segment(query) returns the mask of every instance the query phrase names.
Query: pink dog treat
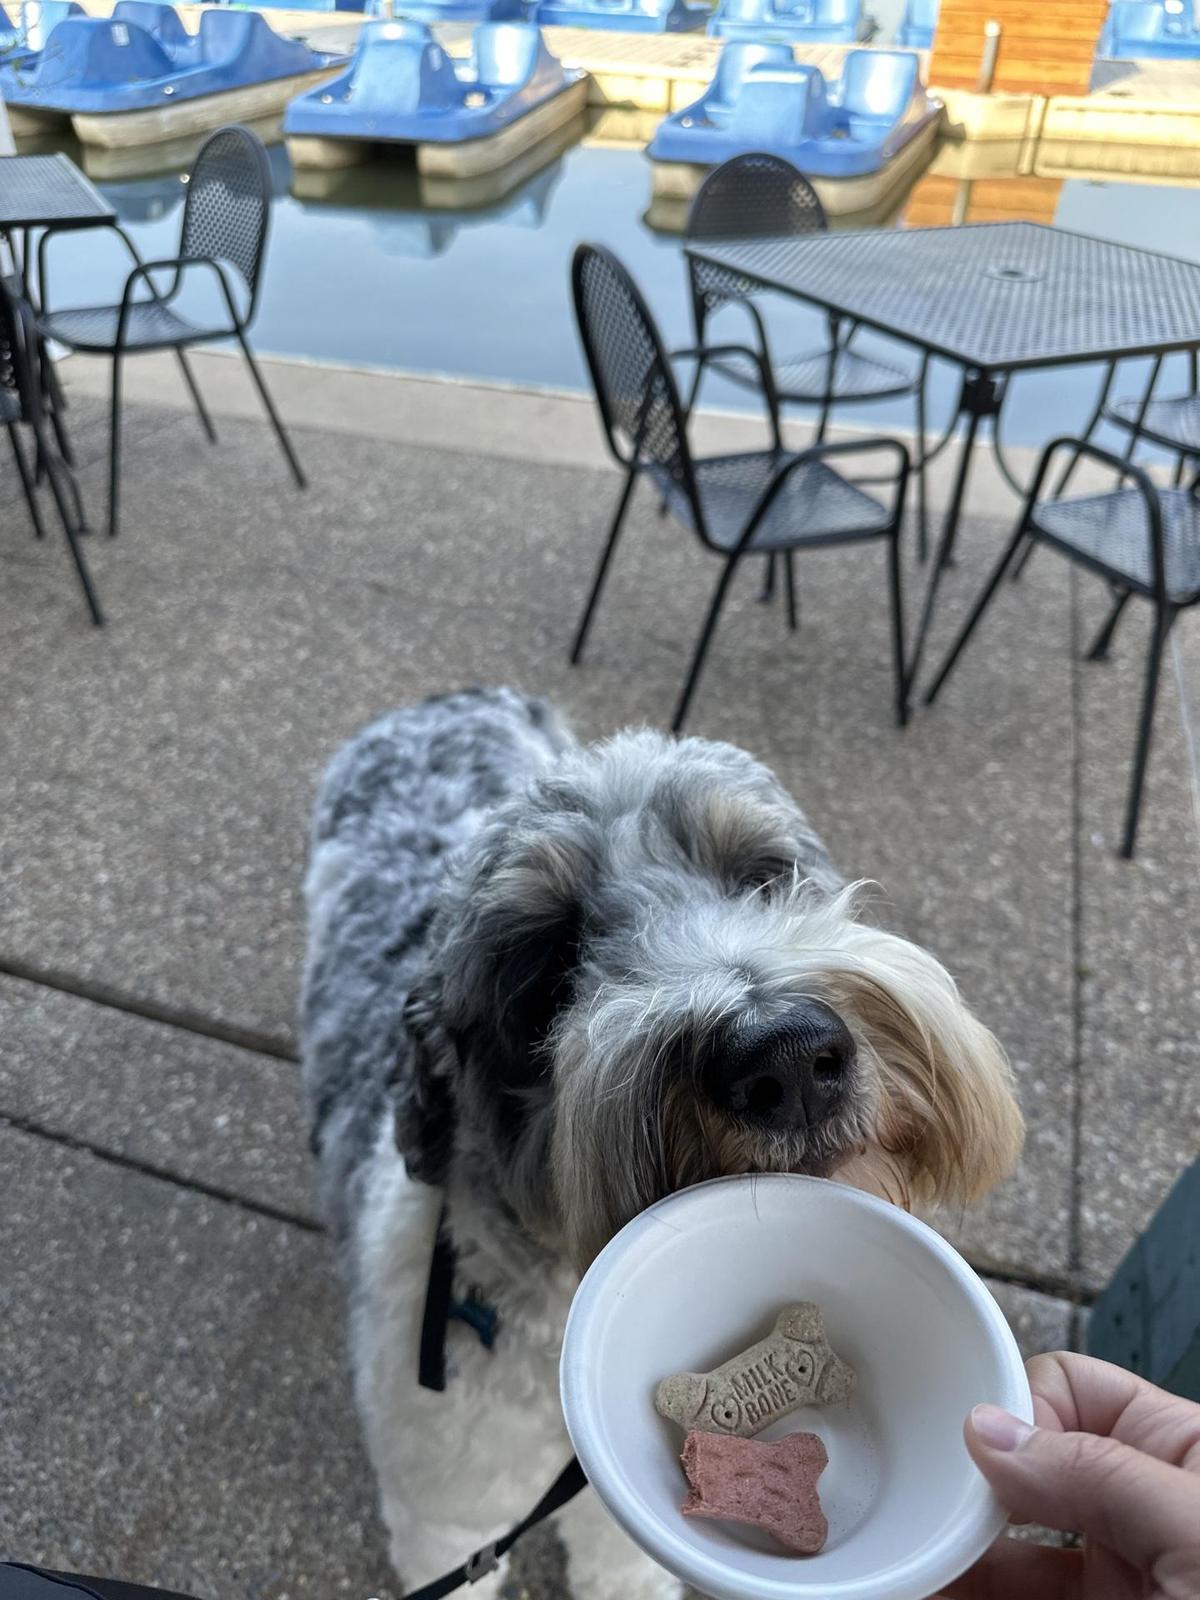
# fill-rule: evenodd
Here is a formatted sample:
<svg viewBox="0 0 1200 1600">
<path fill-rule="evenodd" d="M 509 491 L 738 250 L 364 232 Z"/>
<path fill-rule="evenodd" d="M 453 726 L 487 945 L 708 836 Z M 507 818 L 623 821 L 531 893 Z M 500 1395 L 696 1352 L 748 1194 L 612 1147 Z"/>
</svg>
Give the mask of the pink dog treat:
<svg viewBox="0 0 1200 1600">
<path fill-rule="evenodd" d="M 815 1554 L 823 1548 L 828 1531 L 817 1493 L 817 1480 L 829 1460 L 822 1440 L 813 1433 L 797 1432 L 771 1443 L 693 1430 L 687 1436 L 681 1458 L 691 1489 L 682 1509 L 684 1515 L 739 1522 L 763 1528 L 794 1554 Z"/>
</svg>

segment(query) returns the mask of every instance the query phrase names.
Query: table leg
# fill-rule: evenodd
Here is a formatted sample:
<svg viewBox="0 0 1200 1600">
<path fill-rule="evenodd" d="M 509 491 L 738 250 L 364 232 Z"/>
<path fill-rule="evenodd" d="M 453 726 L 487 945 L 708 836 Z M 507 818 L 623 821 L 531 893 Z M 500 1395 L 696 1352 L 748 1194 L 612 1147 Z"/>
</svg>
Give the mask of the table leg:
<svg viewBox="0 0 1200 1600">
<path fill-rule="evenodd" d="M 916 680 L 927 635 L 931 625 L 936 597 L 942 574 L 952 550 L 966 493 L 973 451 L 982 415 L 976 411 L 969 411 L 967 428 L 959 448 L 959 455 L 951 498 L 941 525 L 905 680 L 905 699 L 909 699 Z"/>
</svg>

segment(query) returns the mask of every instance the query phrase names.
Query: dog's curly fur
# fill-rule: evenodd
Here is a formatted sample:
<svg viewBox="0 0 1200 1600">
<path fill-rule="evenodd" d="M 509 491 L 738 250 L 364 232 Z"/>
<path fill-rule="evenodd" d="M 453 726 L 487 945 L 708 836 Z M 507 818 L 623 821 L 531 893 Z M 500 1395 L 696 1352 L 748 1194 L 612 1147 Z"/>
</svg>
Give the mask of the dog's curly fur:
<svg viewBox="0 0 1200 1600">
<path fill-rule="evenodd" d="M 441 697 L 375 721 L 334 757 L 318 796 L 309 879 L 310 939 L 302 1005 L 303 1062 L 325 1213 L 341 1249 L 349 1291 L 354 1375 L 398 1571 L 409 1585 L 434 1577 L 523 1516 L 570 1454 L 558 1411 L 554 1365 L 576 1276 L 617 1229 L 664 1193 L 721 1173 L 791 1169 L 838 1177 L 903 1203 L 974 1200 L 1013 1166 L 1022 1130 L 1003 1054 L 931 954 L 857 918 L 855 888 L 844 884 L 800 809 L 768 770 L 732 746 L 636 730 L 581 748 L 547 704 L 500 688 Z M 778 1130 L 734 1114 L 707 1090 L 706 1066 L 745 1027 L 761 1027 L 812 1001 L 836 1012 L 854 1045 L 829 1115 Z M 499 1310 L 502 1332 L 494 1353 L 456 1326 L 449 1352 L 457 1373 L 443 1396 L 416 1388 L 416 1354 L 430 1249 L 443 1196 L 462 1279 Z M 579 1600 L 666 1594 L 673 1585 L 626 1544 L 586 1496 L 560 1519 Z"/>
</svg>

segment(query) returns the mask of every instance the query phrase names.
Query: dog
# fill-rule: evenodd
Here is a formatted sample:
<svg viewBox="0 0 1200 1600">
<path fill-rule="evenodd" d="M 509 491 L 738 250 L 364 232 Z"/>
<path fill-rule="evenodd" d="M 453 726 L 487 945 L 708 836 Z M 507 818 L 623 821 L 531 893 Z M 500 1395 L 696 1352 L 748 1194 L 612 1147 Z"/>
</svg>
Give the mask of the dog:
<svg viewBox="0 0 1200 1600">
<path fill-rule="evenodd" d="M 557 1397 L 557 1363 L 566 1313 L 582 1271 L 623 1224 L 667 1193 L 717 1175 L 790 1170 L 840 1179 L 905 1205 L 972 1202 L 1012 1169 L 1023 1131 L 1004 1054 L 932 954 L 859 918 L 860 887 L 844 882 L 804 814 L 768 769 L 734 746 L 637 729 L 582 747 L 549 704 L 503 687 L 441 696 L 375 720 L 334 756 L 317 796 L 308 882 L 309 940 L 301 1003 L 302 1064 L 322 1206 L 346 1281 L 352 1374 L 396 1572 L 409 1590 L 438 1577 L 522 1520 L 571 1456 Z M 664 1600 L 681 1586 L 631 1545 L 587 1489 L 556 1517 L 575 1600 Z M 444 1392 L 417 1385 L 424 1302 L 439 1222 L 455 1253 L 454 1292 L 499 1318 L 492 1349 L 465 1320 L 446 1325 Z M 503 1568 L 476 1583 L 474 1597 L 498 1593 Z"/>
</svg>

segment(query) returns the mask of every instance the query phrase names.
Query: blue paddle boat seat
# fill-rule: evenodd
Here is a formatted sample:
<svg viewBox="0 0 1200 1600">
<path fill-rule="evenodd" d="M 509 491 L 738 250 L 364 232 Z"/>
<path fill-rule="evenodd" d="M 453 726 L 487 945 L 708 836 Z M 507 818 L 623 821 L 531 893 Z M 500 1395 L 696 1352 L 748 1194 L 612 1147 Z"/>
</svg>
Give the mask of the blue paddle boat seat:
<svg viewBox="0 0 1200 1600">
<path fill-rule="evenodd" d="M 412 20 L 430 24 L 455 22 L 518 21 L 525 20 L 527 9 L 526 0 L 394 0 L 394 13 L 397 20 Z"/>
<path fill-rule="evenodd" d="M 1200 58 L 1200 34 L 1191 0 L 1113 0 L 1098 45 L 1098 56 L 1111 59 L 1141 59 L 1150 58 L 1183 60 Z"/>
<path fill-rule="evenodd" d="M 681 0 L 574 0 L 535 0 L 532 17 L 541 26 L 564 26 L 628 32 L 679 32 L 703 28 L 710 15 L 708 8 Z"/>
<path fill-rule="evenodd" d="M 778 40 L 811 43 L 853 43 L 866 36 L 872 23 L 863 14 L 861 0 L 721 0 L 707 28 L 710 36 L 746 42 Z"/>
<path fill-rule="evenodd" d="M 284 116 L 284 135 L 404 143 L 453 143 L 487 138 L 581 81 L 583 73 L 566 69 L 549 51 L 534 24 L 509 22 L 482 23 L 475 31 L 468 59 L 451 59 L 423 23 L 367 23 L 347 72 L 291 102 Z"/>
<path fill-rule="evenodd" d="M 55 26 L 67 17 L 85 15 L 84 8 L 73 0 L 37 0 L 27 4 L 17 0 L 10 16 L 0 4 L 0 63 L 27 62 L 36 55 Z"/>
<path fill-rule="evenodd" d="M 896 43 L 902 48 L 921 49 L 932 49 L 940 7 L 940 0 L 907 0 L 904 16 L 897 33 Z"/>
<path fill-rule="evenodd" d="M 54 29 L 42 51 L 28 69 L 0 67 L 0 92 L 12 106 L 70 114 L 126 112 L 154 108 L 320 70 L 337 62 L 342 56 L 313 51 L 299 41 L 280 37 L 258 12 L 215 9 L 202 12 L 197 35 L 188 34 L 172 7 L 145 0 L 120 0 L 111 18 L 69 17 Z"/>
<path fill-rule="evenodd" d="M 795 63 L 787 46 L 726 45 L 711 87 L 697 102 L 664 120 L 647 152 L 653 160 L 715 166 L 738 154 L 759 151 L 783 157 L 807 175 L 832 178 L 854 177 L 879 171 L 918 133 L 940 117 L 940 104 L 929 99 L 919 80 L 917 56 L 907 51 L 855 50 L 847 54 L 840 79 L 827 83 L 819 68 Z"/>
</svg>

